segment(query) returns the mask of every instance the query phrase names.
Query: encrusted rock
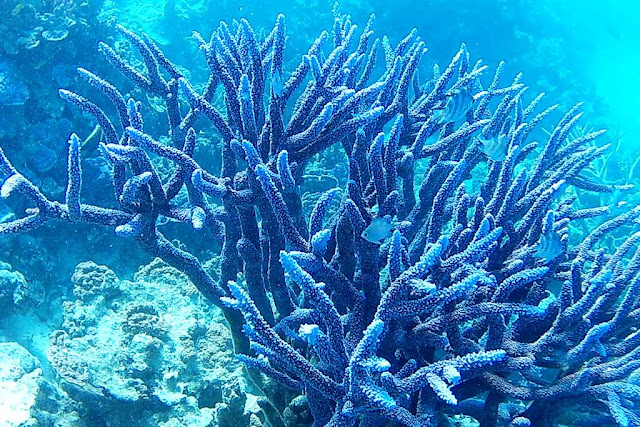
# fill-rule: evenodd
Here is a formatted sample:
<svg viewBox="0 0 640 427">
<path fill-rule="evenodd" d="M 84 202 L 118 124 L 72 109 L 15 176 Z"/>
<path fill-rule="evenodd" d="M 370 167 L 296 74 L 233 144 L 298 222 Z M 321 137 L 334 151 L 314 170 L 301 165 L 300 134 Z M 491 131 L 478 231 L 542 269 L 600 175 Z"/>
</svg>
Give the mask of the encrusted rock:
<svg viewBox="0 0 640 427">
<path fill-rule="evenodd" d="M 81 263 L 77 266 L 71 279 L 73 286 L 73 291 L 74 295 L 83 300 L 90 300 L 99 296 L 106 299 L 110 299 L 116 296 L 120 293 L 119 284 L 119 280 L 115 273 L 107 267 L 98 265 L 91 261 Z"/>
<path fill-rule="evenodd" d="M 42 369 L 38 360 L 22 346 L 14 342 L 0 343 L 0 424 L 4 427 L 18 427 L 37 426 L 37 421 L 31 416 L 36 404 L 36 399 L 44 379 Z"/>
</svg>

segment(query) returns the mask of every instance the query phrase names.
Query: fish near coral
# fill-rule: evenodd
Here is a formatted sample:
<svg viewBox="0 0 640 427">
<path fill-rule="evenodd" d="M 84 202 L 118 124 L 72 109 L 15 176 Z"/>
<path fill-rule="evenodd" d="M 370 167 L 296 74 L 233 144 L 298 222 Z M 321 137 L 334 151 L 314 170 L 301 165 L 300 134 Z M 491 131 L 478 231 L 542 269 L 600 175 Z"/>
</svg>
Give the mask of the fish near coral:
<svg viewBox="0 0 640 427">
<path fill-rule="evenodd" d="M 282 78 L 280 73 L 274 73 L 271 78 L 272 89 L 274 94 L 279 97 L 282 96 L 282 92 L 284 84 L 283 83 Z"/>
<path fill-rule="evenodd" d="M 392 235 L 392 230 L 396 227 L 396 223 L 393 221 L 389 215 L 385 215 L 387 216 L 374 218 L 366 229 L 362 232 L 361 237 L 366 240 L 372 243 L 380 244 L 386 239 Z"/>
<path fill-rule="evenodd" d="M 541 258 L 546 265 L 561 254 L 562 254 L 563 250 L 561 239 L 558 233 L 552 231 L 541 236 L 540 240 L 536 246 L 536 250 L 534 256 Z"/>
<path fill-rule="evenodd" d="M 450 95 L 447 95 L 447 99 L 444 107 L 442 107 L 440 115 L 437 117 L 438 123 L 443 124 L 456 121 L 463 118 L 471 108 L 474 102 L 474 97 L 468 89 L 464 88 L 454 90 Z"/>
<path fill-rule="evenodd" d="M 490 159 L 496 162 L 500 162 L 504 160 L 506 156 L 508 145 L 508 138 L 505 134 L 500 134 L 493 137 L 485 138 L 479 137 L 482 144 L 479 149 Z"/>
</svg>

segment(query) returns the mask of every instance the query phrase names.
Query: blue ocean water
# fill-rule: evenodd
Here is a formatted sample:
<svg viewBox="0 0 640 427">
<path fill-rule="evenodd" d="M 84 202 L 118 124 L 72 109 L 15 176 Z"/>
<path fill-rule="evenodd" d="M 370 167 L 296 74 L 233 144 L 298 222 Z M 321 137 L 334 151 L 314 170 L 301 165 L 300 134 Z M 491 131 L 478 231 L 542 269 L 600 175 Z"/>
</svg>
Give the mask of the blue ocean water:
<svg viewBox="0 0 640 427">
<path fill-rule="evenodd" d="M 234 1 L 0 0 L 0 354 L 0 426 L 398 426 L 640 426 L 640 250 L 638 182 L 640 178 L 639 54 L 640 8 L 633 2 L 498 0 L 240 2 Z"/>
</svg>

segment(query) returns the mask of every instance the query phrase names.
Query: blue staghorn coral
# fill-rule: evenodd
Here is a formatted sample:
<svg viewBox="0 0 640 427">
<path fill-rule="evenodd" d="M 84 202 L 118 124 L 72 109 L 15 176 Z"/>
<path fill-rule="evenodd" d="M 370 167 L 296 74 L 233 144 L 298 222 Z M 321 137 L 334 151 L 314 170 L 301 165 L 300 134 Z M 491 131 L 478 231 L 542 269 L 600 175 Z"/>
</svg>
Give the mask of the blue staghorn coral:
<svg viewBox="0 0 640 427">
<path fill-rule="evenodd" d="M 140 102 L 125 98 L 115 86 L 85 68 L 79 74 L 106 96 L 116 109 L 120 130 L 97 103 L 64 88 L 59 96 L 94 117 L 104 132 L 100 150 L 112 167 L 116 206 L 107 208 L 82 203 L 81 149 L 77 135 L 69 138 L 67 191 L 63 202 L 51 200 L 0 153 L 1 197 L 20 192 L 34 204 L 23 217 L 0 224 L 0 235 L 27 231 L 53 220 L 79 221 L 109 226 L 120 236 L 137 241 L 141 249 L 185 273 L 205 297 L 222 308 L 232 333 L 236 352 L 268 399 L 259 402 L 271 425 L 281 425 L 285 401 L 304 391 L 315 425 L 378 425 L 394 422 L 404 426 L 438 425 L 455 413 L 475 418 L 482 426 L 554 425 L 570 410 L 589 418 L 591 408 L 609 408 L 598 415 L 601 422 L 640 426 L 640 334 L 634 325 L 640 313 L 640 234 L 631 234 L 613 251 L 600 244 L 605 235 L 639 221 L 640 207 L 603 221 L 574 246 L 567 239 L 572 220 L 606 216 L 608 208 L 578 209 L 571 188 L 612 192 L 617 188 L 591 182 L 580 173 L 609 148 L 590 144 L 601 132 L 566 139 L 581 115 L 579 104 L 567 111 L 544 143 L 529 142 L 538 125 L 558 107 L 539 108 L 543 93 L 526 102 L 521 75 L 501 85 L 504 63 L 499 64 L 487 86 L 481 81 L 489 68 L 480 61 L 472 64 L 465 44 L 442 72 L 436 66 L 432 79 L 420 83 L 417 71 L 426 46 L 414 30 L 394 47 L 386 37 L 374 38 L 373 15 L 361 32 L 347 15 L 336 14 L 332 32 L 322 32 L 290 74 L 284 74 L 285 18 L 281 14 L 266 37 L 260 39 L 247 20 L 220 25 L 208 41 L 194 34 L 212 74 L 200 92 L 148 36 L 119 29 L 141 55 L 146 70 L 138 70 L 104 42 L 98 47 L 110 63 L 142 90 L 164 100 L 169 123 L 168 143 L 162 143 L 144 127 Z M 306 164 L 335 143 L 348 155 L 349 182 L 320 196 L 307 221 L 300 192 Z M 163 217 L 189 224 L 221 242 L 221 278 L 216 281 L 186 248 L 168 240 L 157 226 Z M 207 118 L 221 139 L 222 168 L 217 174 L 202 168 L 194 156 L 198 118 Z M 379 245 L 361 237 L 377 220 L 396 217 L 391 235 Z M 465 183 L 474 167 L 485 165 L 488 171 L 478 191 L 468 192 Z M 164 181 L 152 162 L 157 155 L 176 164 L 171 176 Z M 224 91 L 223 109 L 212 101 L 218 87 Z M 417 164 L 427 167 L 415 188 Z M 188 194 L 188 203 L 178 202 L 181 190 Z"/>
</svg>

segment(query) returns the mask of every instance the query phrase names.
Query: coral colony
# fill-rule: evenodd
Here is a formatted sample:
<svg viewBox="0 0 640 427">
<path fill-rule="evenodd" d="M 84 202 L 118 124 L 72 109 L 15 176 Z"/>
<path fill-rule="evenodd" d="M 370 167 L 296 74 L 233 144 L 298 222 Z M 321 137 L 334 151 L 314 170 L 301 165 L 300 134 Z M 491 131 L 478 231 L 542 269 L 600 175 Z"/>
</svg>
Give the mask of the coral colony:
<svg viewBox="0 0 640 427">
<path fill-rule="evenodd" d="M 101 152 L 112 167 L 116 206 L 109 208 L 82 203 L 81 149 L 77 135 L 69 137 L 68 184 L 64 201 L 51 200 L 0 153 L 1 197 L 20 192 L 34 204 L 22 217 L 0 225 L 0 234 L 21 233 L 55 220 L 100 224 L 137 243 L 141 249 L 185 273 L 205 297 L 222 309 L 231 330 L 237 355 L 266 397 L 259 402 L 271 425 L 280 425 L 282 408 L 302 393 L 306 395 L 315 426 L 381 425 L 432 426 L 452 416 L 474 417 L 482 426 L 556 425 L 569 412 L 593 424 L 640 425 L 637 407 L 640 396 L 640 334 L 634 325 L 640 313 L 640 233 L 625 232 L 640 218 L 640 207 L 609 216 L 609 207 L 577 208 L 575 191 L 613 192 L 621 189 L 582 177 L 580 172 L 609 148 L 592 144 L 602 131 L 571 137 L 570 132 L 582 114 L 579 103 L 564 114 L 546 141 L 530 142 L 532 132 L 558 106 L 542 107 L 543 93 L 528 101 L 520 75 L 502 84 L 503 62 L 490 77 L 482 62 L 471 63 L 464 44 L 445 69 L 434 68 L 431 80 L 419 82 L 417 70 L 426 47 L 414 30 L 394 47 L 386 37 L 374 38 L 372 17 L 361 32 L 347 15 L 336 15 L 331 33 L 322 32 L 291 73 L 284 73 L 285 19 L 281 14 L 267 36 L 259 39 L 247 20 L 220 25 L 208 41 L 194 33 L 212 74 L 199 92 L 148 36 L 119 29 L 143 57 L 144 71 L 135 67 L 103 42 L 98 48 L 112 65 L 144 91 L 165 101 L 170 130 L 166 144 L 144 126 L 140 101 L 125 99 L 118 89 L 89 70 L 77 69 L 81 76 L 104 94 L 116 109 L 121 129 L 99 107 L 105 100 L 89 100 L 68 89 L 59 90 L 60 97 L 91 115 L 103 129 Z M 300 190 L 306 164 L 333 144 L 339 144 L 348 158 L 349 181 L 320 195 L 308 219 L 303 212 Z M 214 280 L 186 245 L 168 241 L 157 225 L 162 218 L 191 224 L 204 238 L 221 240 L 221 280 Z M 203 170 L 194 156 L 197 127 L 212 126 L 221 138 L 222 166 L 220 171 Z M 573 221 L 586 219 L 596 224 L 577 244 L 568 243 Z M 163 180 L 151 160 L 159 155 L 176 165 L 171 178 Z M 623 227 L 626 238 L 613 250 L 606 249 L 602 239 Z M 471 170 L 484 167 L 482 183 L 472 188 Z M 213 103 L 217 87 L 224 91 L 224 104 Z M 180 191 L 188 193 L 188 203 L 177 203 Z M 419 167 L 425 174 L 415 180 Z"/>
</svg>

